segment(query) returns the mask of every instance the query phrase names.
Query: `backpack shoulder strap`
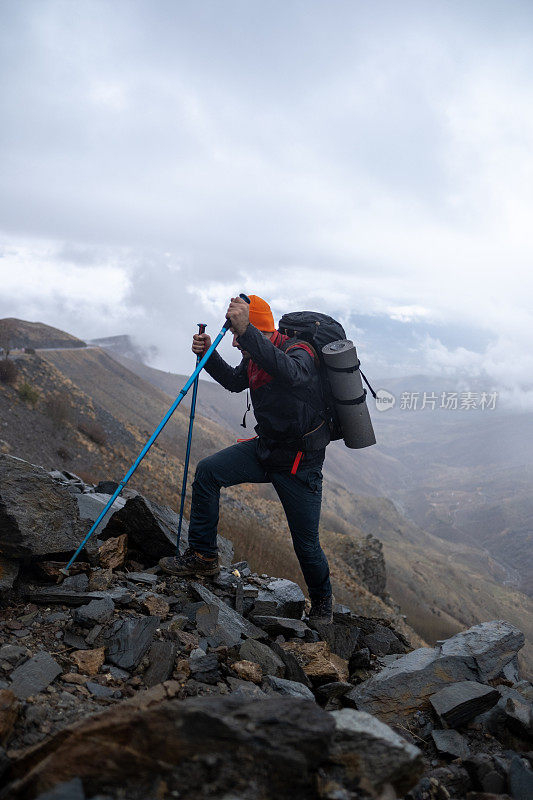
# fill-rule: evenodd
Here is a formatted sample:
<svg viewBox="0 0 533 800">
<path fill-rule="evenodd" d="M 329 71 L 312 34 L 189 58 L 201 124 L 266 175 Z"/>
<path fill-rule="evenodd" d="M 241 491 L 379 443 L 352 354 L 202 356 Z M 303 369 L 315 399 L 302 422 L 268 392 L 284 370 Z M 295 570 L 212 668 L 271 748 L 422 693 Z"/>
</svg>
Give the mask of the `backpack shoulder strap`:
<svg viewBox="0 0 533 800">
<path fill-rule="evenodd" d="M 282 343 L 280 348 L 286 353 L 295 348 L 300 348 L 305 350 L 312 356 L 314 360 L 317 365 L 319 364 L 319 359 L 317 354 L 315 350 L 311 344 L 303 340 L 297 340 L 289 339 Z"/>
</svg>

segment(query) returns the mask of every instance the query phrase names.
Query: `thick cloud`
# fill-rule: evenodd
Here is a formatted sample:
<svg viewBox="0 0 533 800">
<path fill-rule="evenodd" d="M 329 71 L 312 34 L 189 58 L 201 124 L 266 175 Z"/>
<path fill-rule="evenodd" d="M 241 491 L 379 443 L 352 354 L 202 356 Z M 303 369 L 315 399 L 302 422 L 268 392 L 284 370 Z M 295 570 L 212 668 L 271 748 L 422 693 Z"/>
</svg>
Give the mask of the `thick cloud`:
<svg viewBox="0 0 533 800">
<path fill-rule="evenodd" d="M 159 366 L 186 371 L 190 365 L 189 338 L 199 320 L 218 330 L 229 295 L 244 290 L 271 298 L 276 316 L 293 307 L 315 307 L 342 318 L 374 372 L 382 377 L 407 371 L 482 374 L 516 398 L 531 374 L 532 287 L 529 224 L 533 212 L 531 135 L 532 9 L 529 3 L 472 2 L 466 5 L 413 2 L 157 2 L 36 2 L 1 4 L 2 126 L 0 314 L 42 320 L 87 338 L 126 331 L 159 348 Z"/>
</svg>

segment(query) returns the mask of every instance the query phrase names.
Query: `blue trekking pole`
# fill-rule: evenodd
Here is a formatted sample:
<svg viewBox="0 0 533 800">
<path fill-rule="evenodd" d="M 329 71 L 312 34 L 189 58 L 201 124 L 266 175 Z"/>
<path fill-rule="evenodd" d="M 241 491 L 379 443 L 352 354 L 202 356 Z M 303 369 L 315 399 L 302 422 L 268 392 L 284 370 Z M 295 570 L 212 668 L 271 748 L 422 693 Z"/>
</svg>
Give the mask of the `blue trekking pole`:
<svg viewBox="0 0 533 800">
<path fill-rule="evenodd" d="M 195 409 L 198 389 L 199 377 L 197 376 L 193 384 L 193 390 L 191 404 L 187 446 L 186 451 L 180 503 L 179 519 L 177 537 L 176 554 L 179 555 L 179 548 L 182 525 L 188 472 L 189 461 L 191 448 L 193 427 L 195 415 Z M 206 324 L 198 322 L 199 334 L 205 333 Z M 202 357 L 198 354 L 196 360 L 197 367 Z"/>
<path fill-rule="evenodd" d="M 231 320 L 227 319 L 219 333 L 199 362 L 177 397 L 154 432 L 145 444 L 137 458 L 122 480 L 106 505 L 65 567 L 60 570 L 63 574 L 68 575 L 68 571 L 88 541 L 105 517 L 124 488 L 176 409 L 183 399 L 216 348 L 231 326 Z M 249 304 L 250 300 L 245 294 L 238 295 Z"/>
</svg>

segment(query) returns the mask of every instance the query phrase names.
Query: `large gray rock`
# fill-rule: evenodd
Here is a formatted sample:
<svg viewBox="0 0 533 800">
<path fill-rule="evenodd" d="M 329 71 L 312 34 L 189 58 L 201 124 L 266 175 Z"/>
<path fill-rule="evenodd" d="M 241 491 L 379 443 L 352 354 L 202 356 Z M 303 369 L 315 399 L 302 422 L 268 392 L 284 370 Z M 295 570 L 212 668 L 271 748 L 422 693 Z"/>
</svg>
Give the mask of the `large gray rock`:
<svg viewBox="0 0 533 800">
<path fill-rule="evenodd" d="M 498 676 L 506 665 L 513 660 L 517 652 L 523 647 L 525 639 L 524 634 L 515 626 L 505 620 L 494 620 L 476 625 L 440 643 L 440 651 L 442 656 L 449 656 L 462 659 L 468 666 L 476 672 L 480 682 L 486 682 Z"/>
<path fill-rule="evenodd" d="M 239 649 L 239 655 L 241 659 L 251 661 L 260 665 L 262 669 L 263 675 L 270 675 L 283 678 L 286 670 L 285 665 L 281 658 L 267 645 L 254 639 L 247 639 L 241 645 Z"/>
<path fill-rule="evenodd" d="M 470 753 L 470 749 L 466 739 L 458 732 L 454 730 L 433 730 L 431 735 L 438 752 L 453 758 L 467 758 Z"/>
<path fill-rule="evenodd" d="M 263 629 L 273 638 L 279 635 L 292 638 L 293 637 L 303 638 L 307 635 L 311 635 L 311 630 L 303 621 L 292 618 L 261 615 L 254 615 L 252 618 L 254 622 Z"/>
<path fill-rule="evenodd" d="M 0 555 L 9 558 L 19 559 L 74 551 L 81 542 L 88 529 L 87 524 L 80 521 L 76 500 L 67 490 L 52 479 L 44 469 L 17 458 L 0 453 Z"/>
<path fill-rule="evenodd" d="M 160 618 L 153 616 L 140 618 L 130 617 L 118 619 L 106 633 L 104 638 L 107 649 L 107 657 L 110 662 L 123 669 L 131 669 L 136 666 L 147 651 L 152 641 L 154 633 L 160 622 Z"/>
<path fill-rule="evenodd" d="M 287 579 L 275 578 L 268 583 L 266 587 L 260 589 L 257 598 L 254 603 L 251 613 L 255 615 L 271 615 L 281 617 L 290 617 L 300 620 L 305 606 L 305 597 L 300 587 L 295 583 Z"/>
<path fill-rule="evenodd" d="M 154 782 L 166 773 L 183 798 L 247 796 L 283 800 L 306 800 L 317 795 L 318 771 L 327 757 L 335 730 L 334 719 L 312 701 L 274 695 L 262 700 L 213 695 L 137 706 L 125 703 L 64 729 L 20 756 L 10 773 L 14 781 L 9 788 L 9 799 L 16 800 L 37 796 L 42 789 L 78 777 L 91 789 L 90 796 L 107 787 L 120 787 L 126 796 L 151 797 Z"/>
<path fill-rule="evenodd" d="M 75 622 L 83 626 L 91 627 L 97 623 L 105 623 L 112 619 L 115 607 L 113 601 L 108 597 L 103 597 L 97 599 L 91 600 L 87 605 L 83 605 L 75 609 L 73 616 Z"/>
<path fill-rule="evenodd" d="M 287 696 L 298 697 L 315 701 L 315 698 L 312 692 L 308 687 L 301 683 L 270 675 L 265 678 L 264 685 L 275 692 Z"/>
<path fill-rule="evenodd" d="M 144 675 L 144 681 L 147 687 L 151 687 L 170 678 L 174 665 L 176 653 L 176 645 L 168 641 L 154 641 L 150 647 L 149 656 L 149 666 Z"/>
<path fill-rule="evenodd" d="M 357 774 L 365 778 L 378 788 L 387 783 L 392 784 L 397 791 L 403 794 L 415 785 L 423 770 L 422 754 L 419 749 L 405 740 L 385 724 L 368 713 L 345 708 L 337 711 L 330 712 L 335 721 L 336 728 L 335 745 L 330 755 L 331 760 L 344 764 L 357 764 Z"/>
<path fill-rule="evenodd" d="M 274 641 L 269 646 L 285 665 L 285 678 L 303 684 L 309 688 L 311 688 L 311 682 L 293 653 L 281 647 L 278 643 Z"/>
<path fill-rule="evenodd" d="M 140 494 L 127 500 L 123 508 L 113 514 L 103 531 L 99 534 L 101 539 L 105 539 L 123 534 L 128 534 L 128 546 L 141 552 L 145 558 L 150 560 L 155 564 L 163 556 L 175 556 L 179 519 L 175 511 L 168 506 L 163 506 L 149 500 Z M 233 546 L 230 541 L 218 535 L 219 560 L 222 565 L 230 565 L 233 559 Z M 188 522 L 183 520 L 180 542 L 180 553 L 184 552 L 187 546 Z"/>
<path fill-rule="evenodd" d="M 203 600 L 207 607 L 204 613 L 200 608 L 196 613 L 196 622 L 199 629 L 204 634 L 218 639 L 220 643 L 229 646 L 240 644 L 243 638 L 266 639 L 265 632 L 231 608 L 220 598 L 200 583 L 194 582 L 190 584 L 193 591 Z"/>
<path fill-rule="evenodd" d="M 515 755 L 512 759 L 509 774 L 509 781 L 510 787 L 514 800 L 530 800 L 533 796 L 533 772 L 519 756 Z"/>
<path fill-rule="evenodd" d="M 477 675 L 460 657 L 442 656 L 437 648 L 420 648 L 404 655 L 372 677 L 362 683 L 344 697 L 346 704 L 375 715 L 388 722 L 397 721 L 420 708 L 427 708 L 429 704 L 429 697 L 445 686 L 453 682 L 464 680 L 475 680 Z"/>
<path fill-rule="evenodd" d="M 525 740 L 533 738 L 533 702 L 514 687 L 509 687 L 499 684 L 497 688 L 501 695 L 496 705 L 487 712 L 479 716 L 478 721 L 483 723 L 491 733 L 497 736 L 505 729 Z"/>
<path fill-rule="evenodd" d="M 489 686 L 473 681 L 466 680 L 448 685 L 430 697 L 430 703 L 442 721 L 452 728 L 465 724 L 469 720 L 491 708 L 499 701 L 500 694 L 497 690 Z"/>
<path fill-rule="evenodd" d="M 10 677 L 12 682 L 9 688 L 18 698 L 23 699 L 40 692 L 48 686 L 62 671 L 59 665 L 48 652 L 40 651 L 32 658 L 23 663 L 22 665 L 13 670 Z"/>
<path fill-rule="evenodd" d="M 84 494 L 79 494 L 75 495 L 81 519 L 89 520 L 94 523 L 109 501 L 111 497 L 106 494 L 94 493 L 88 493 Z M 122 497 L 117 497 L 108 512 L 111 514 L 123 508 L 126 502 Z"/>
<path fill-rule="evenodd" d="M 355 650 L 361 646 L 358 643 L 360 632 L 360 628 L 354 624 L 352 619 L 347 616 L 338 621 L 341 616 L 335 615 L 332 624 L 327 624 L 312 622 L 309 623 L 310 627 L 317 631 L 321 639 L 329 643 L 330 651 L 349 661 Z"/>
</svg>

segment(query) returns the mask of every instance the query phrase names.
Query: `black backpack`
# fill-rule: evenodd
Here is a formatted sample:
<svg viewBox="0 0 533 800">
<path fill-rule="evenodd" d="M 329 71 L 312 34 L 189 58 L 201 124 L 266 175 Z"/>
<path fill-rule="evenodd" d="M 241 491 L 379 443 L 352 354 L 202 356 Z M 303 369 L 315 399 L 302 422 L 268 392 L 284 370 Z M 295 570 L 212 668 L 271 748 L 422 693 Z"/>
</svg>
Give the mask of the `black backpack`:
<svg viewBox="0 0 533 800">
<path fill-rule="evenodd" d="M 329 343 L 347 338 L 343 326 L 337 321 L 327 315 L 317 312 L 301 311 L 286 314 L 280 319 L 278 328 L 281 333 L 289 336 L 291 340 L 299 340 L 304 341 L 311 345 L 317 357 L 323 397 L 326 414 L 325 418 L 330 430 L 331 440 L 341 439 L 343 435 L 334 404 L 325 364 L 322 355 L 322 348 Z M 293 343 L 286 342 L 284 350 Z M 317 409 L 322 415 L 324 409 Z"/>
</svg>

